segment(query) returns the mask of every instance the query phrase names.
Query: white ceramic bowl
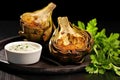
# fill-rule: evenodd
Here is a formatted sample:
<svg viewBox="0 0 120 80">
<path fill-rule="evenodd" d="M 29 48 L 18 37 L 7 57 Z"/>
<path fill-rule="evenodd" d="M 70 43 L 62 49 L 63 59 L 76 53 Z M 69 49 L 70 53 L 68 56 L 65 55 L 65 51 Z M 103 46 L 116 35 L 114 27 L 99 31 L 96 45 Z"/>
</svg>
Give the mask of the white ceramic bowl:
<svg viewBox="0 0 120 80">
<path fill-rule="evenodd" d="M 4 48 L 8 61 L 8 62 L 16 64 L 32 64 L 37 63 L 40 59 L 42 51 L 42 45 L 39 44 L 39 43 L 28 41 L 17 41 L 15 42 L 11 42 L 5 45 Z"/>
</svg>

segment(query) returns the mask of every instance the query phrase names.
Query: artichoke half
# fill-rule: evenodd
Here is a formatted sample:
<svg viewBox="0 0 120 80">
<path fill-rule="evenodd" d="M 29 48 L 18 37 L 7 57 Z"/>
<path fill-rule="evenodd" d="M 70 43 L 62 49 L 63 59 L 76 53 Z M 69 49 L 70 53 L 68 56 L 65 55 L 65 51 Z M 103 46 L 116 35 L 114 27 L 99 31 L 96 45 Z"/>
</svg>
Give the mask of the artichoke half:
<svg viewBox="0 0 120 80">
<path fill-rule="evenodd" d="M 55 26 L 52 19 L 52 13 L 55 8 L 56 8 L 56 4 L 55 4 L 52 2 L 49 3 L 49 4 L 42 9 L 31 12 L 27 12 L 23 13 L 20 17 L 20 25 L 22 26 L 22 30 L 18 32 L 20 36 L 22 36 L 26 37 L 26 39 L 33 41 L 38 41 L 36 42 L 43 41 L 45 42 L 49 40 L 52 34 L 52 33 L 56 27 Z"/>
<path fill-rule="evenodd" d="M 58 17 L 58 26 L 55 30 L 49 42 L 49 46 L 50 54 L 52 54 L 52 56 L 53 56 L 61 62 L 66 63 L 81 63 L 81 59 L 82 61 L 84 57 L 85 56 L 90 53 L 90 52 L 92 48 L 93 42 L 94 42 L 92 37 L 91 36 L 87 31 L 79 29 L 77 26 L 71 24 L 69 20 L 68 21 L 68 17 L 64 16 L 65 17 Z"/>
</svg>

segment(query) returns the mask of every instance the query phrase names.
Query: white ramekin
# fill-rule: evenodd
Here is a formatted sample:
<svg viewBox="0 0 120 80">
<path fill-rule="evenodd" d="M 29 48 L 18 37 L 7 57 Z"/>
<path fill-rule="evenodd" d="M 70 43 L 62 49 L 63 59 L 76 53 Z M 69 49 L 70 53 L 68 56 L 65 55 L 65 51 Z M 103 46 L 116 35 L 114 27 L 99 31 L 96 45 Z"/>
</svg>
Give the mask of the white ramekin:
<svg viewBox="0 0 120 80">
<path fill-rule="evenodd" d="M 40 59 L 42 51 L 42 45 L 38 43 L 29 41 L 14 41 L 16 42 L 11 42 L 5 45 L 4 47 L 5 53 L 7 57 L 8 62 L 16 64 L 32 64 L 37 63 Z M 34 46 L 38 48 L 37 49 L 26 51 L 14 51 L 16 50 L 13 51 L 8 48 L 12 47 L 14 45 L 24 44 L 22 45 L 27 44 L 25 43 L 30 44 Z"/>
</svg>

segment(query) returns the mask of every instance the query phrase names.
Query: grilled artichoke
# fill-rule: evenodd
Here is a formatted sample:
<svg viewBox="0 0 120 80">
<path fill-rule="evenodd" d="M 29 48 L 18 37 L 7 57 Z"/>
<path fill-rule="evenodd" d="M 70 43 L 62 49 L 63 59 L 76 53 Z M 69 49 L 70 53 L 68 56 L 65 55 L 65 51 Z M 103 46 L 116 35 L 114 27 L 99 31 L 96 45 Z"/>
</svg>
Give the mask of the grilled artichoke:
<svg viewBox="0 0 120 80">
<path fill-rule="evenodd" d="M 36 42 L 43 41 L 45 42 L 49 40 L 52 34 L 52 33 L 56 27 L 55 26 L 52 19 L 52 13 L 56 6 L 55 4 L 51 2 L 52 3 L 50 3 L 45 7 L 42 9 L 31 12 L 27 12 L 23 13 L 20 17 L 20 25 L 22 26 L 22 30 L 21 30 L 18 32 L 20 36 L 22 36 L 26 37 L 26 39 L 33 41 L 38 41 Z"/>
<path fill-rule="evenodd" d="M 87 31 L 79 29 L 77 26 L 71 24 L 71 22 L 67 19 L 69 18 L 65 16 L 63 17 L 58 17 L 58 26 L 55 30 L 49 42 L 49 46 L 50 54 L 52 54 L 52 56 L 53 56 L 61 62 L 66 63 L 80 63 L 81 61 L 82 59 L 83 61 L 84 56 L 85 56 L 90 53 L 90 52 L 92 48 L 93 43 L 94 43 L 93 39 L 89 33 Z"/>
</svg>

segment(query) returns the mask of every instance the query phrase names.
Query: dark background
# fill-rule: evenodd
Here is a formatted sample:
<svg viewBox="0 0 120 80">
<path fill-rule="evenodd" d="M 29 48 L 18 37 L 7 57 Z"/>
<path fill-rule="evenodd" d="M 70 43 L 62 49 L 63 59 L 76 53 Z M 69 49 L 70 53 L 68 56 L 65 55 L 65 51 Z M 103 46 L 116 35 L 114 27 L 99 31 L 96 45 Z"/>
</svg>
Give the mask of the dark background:
<svg viewBox="0 0 120 80">
<path fill-rule="evenodd" d="M 19 21 L 20 17 L 20 15 L 24 13 L 24 12 L 28 12 L 37 10 L 42 8 L 46 6 L 48 3 L 53 2 L 58 6 L 54 9 L 54 10 L 53 14 L 52 14 L 54 22 L 57 23 L 57 21 L 56 21 L 58 16 L 68 16 L 69 20 L 72 22 L 78 21 L 79 20 L 84 22 L 88 22 L 90 20 L 94 18 L 97 18 L 98 24 L 100 24 L 100 27 L 105 27 L 109 29 L 109 31 L 112 30 L 115 32 L 119 32 L 118 27 L 119 25 L 120 27 L 119 21 L 120 23 L 120 13 L 119 8 L 120 6 L 118 1 L 112 0 L 108 1 L 96 0 L 91 1 L 93 0 L 2 0 L 4 1 L 0 2 L 0 20 L 14 20 Z"/>
<path fill-rule="evenodd" d="M 99 0 L 1 0 L 0 3 L 0 40 L 8 37 L 17 35 L 20 27 L 19 23 L 20 15 L 28 11 L 34 11 L 42 8 L 52 1 L 52 2 L 56 3 L 57 7 L 55 9 L 53 13 L 53 18 L 56 23 L 56 21 L 58 16 L 68 16 L 70 21 L 72 22 L 80 20 L 84 22 L 86 22 L 94 18 L 97 18 L 98 24 L 99 29 L 106 28 L 106 31 L 108 34 L 112 32 L 119 32 L 120 34 L 119 26 L 120 28 L 120 4 L 118 1 L 120 0 L 117 0 L 117 2 L 114 0 L 103 0 L 105 1 Z M 47 78 L 45 74 L 41 75 L 32 75 L 34 74 L 28 75 L 30 74 L 26 75 L 23 74 L 19 75 L 17 73 L 11 72 L 14 74 L 10 74 L 1 70 L 3 68 L 1 68 L 2 66 L 0 64 L 0 78 L 3 80 L 21 80 L 25 79 L 34 80 L 41 80 L 39 79 L 45 80 L 49 79 L 50 80 L 56 80 L 54 79 L 63 80 L 82 80 L 86 80 L 86 78 L 89 80 L 97 79 L 100 80 L 117 80 L 118 77 L 117 77 L 113 75 L 109 72 L 107 74 L 103 75 L 89 75 L 85 73 L 72 74 L 64 75 L 66 74 L 60 75 L 47 75 Z M 9 72 L 11 70 L 7 68 Z"/>
<path fill-rule="evenodd" d="M 107 2 L 100 0 L 93 1 L 91 0 L 2 0 L 4 1 L 0 2 L 0 20 L 19 20 L 19 16 L 23 13 L 28 11 L 32 11 L 40 9 L 47 5 L 50 2 L 54 2 L 57 6 L 54 11 L 53 16 L 55 18 L 59 16 L 68 16 L 71 18 L 69 19 L 76 20 L 88 20 L 92 18 L 97 18 L 101 20 L 105 20 L 116 21 L 116 20 L 118 21 L 120 17 L 120 11 L 119 13 L 120 8 L 118 7 L 120 7 L 119 2 L 114 1 L 116 0 L 109 1 L 105 1 Z"/>
</svg>

